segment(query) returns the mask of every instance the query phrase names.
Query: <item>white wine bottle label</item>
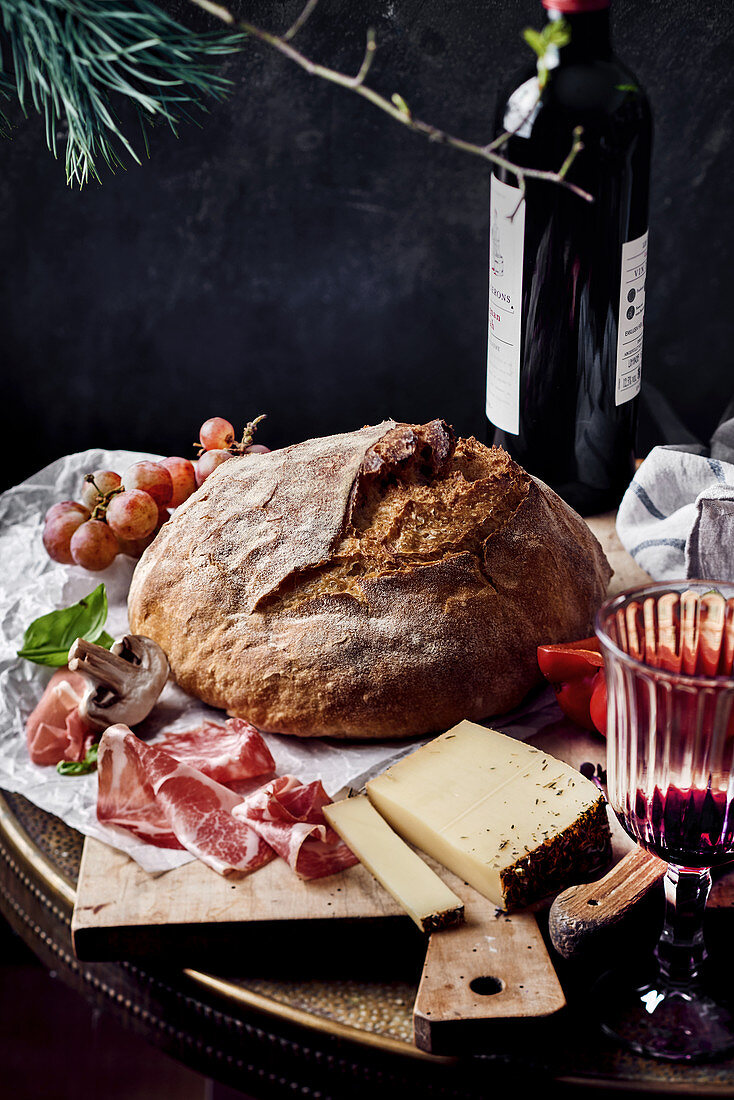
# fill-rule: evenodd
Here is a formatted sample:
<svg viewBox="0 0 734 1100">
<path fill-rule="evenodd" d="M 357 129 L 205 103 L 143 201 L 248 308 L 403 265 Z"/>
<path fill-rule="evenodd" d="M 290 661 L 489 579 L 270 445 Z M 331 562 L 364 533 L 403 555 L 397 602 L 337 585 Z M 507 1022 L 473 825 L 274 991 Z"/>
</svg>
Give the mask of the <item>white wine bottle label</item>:
<svg viewBox="0 0 734 1100">
<path fill-rule="evenodd" d="M 648 231 L 634 240 L 625 243 L 622 248 L 615 396 L 615 405 L 619 406 L 635 397 L 640 392 L 645 301 L 645 285 L 647 265 Z"/>
<path fill-rule="evenodd" d="M 521 335 L 521 307 L 525 221 L 525 206 L 520 189 L 503 183 L 493 175 L 491 182 L 489 306 L 486 411 L 487 417 L 496 427 L 510 434 L 519 434 L 520 355 Z"/>
</svg>

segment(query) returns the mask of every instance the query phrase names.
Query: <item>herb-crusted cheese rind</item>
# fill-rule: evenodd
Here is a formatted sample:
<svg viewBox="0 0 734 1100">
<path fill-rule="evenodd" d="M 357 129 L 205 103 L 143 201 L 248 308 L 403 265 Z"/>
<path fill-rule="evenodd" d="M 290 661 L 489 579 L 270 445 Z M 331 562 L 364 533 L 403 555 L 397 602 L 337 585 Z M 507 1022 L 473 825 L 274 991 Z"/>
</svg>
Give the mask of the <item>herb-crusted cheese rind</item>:
<svg viewBox="0 0 734 1100">
<path fill-rule="evenodd" d="M 596 803 L 586 811 L 568 828 L 545 839 L 539 847 L 521 857 L 512 865 L 504 868 L 500 874 L 505 910 L 517 909 L 569 885 L 570 877 L 582 879 L 600 869 L 610 858 L 610 831 L 604 799 L 599 797 Z"/>
<path fill-rule="evenodd" d="M 573 768 L 547 754 L 497 732 L 465 721 L 402 759 L 366 785 L 370 800 L 399 834 L 446 866 L 502 909 L 518 908 L 587 876 L 609 860 L 611 840 L 604 799 L 597 787 Z"/>
</svg>

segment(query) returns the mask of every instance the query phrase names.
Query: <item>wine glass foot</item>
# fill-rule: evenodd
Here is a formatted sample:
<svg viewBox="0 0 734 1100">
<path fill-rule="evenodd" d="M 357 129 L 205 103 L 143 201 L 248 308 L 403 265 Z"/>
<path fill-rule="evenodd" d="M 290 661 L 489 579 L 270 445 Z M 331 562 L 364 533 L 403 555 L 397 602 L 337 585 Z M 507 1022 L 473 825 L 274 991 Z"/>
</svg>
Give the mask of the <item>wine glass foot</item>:
<svg viewBox="0 0 734 1100">
<path fill-rule="evenodd" d="M 603 976 L 596 985 L 594 993 L 601 1028 L 605 1035 L 640 1055 L 671 1061 L 699 1062 L 715 1059 L 734 1049 L 734 1010 L 701 985 L 685 986 L 667 985 L 659 979 L 641 983 L 616 971 Z"/>
</svg>

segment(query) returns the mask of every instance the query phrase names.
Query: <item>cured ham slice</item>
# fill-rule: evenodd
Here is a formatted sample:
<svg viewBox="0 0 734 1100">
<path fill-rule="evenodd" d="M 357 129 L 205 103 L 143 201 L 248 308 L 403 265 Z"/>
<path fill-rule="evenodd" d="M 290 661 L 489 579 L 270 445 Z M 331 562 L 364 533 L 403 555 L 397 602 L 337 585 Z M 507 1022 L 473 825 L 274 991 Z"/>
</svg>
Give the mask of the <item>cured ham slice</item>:
<svg viewBox="0 0 734 1100">
<path fill-rule="evenodd" d="M 98 780 L 97 815 L 99 822 L 124 828 L 147 842 L 159 847 L 183 850 L 184 846 L 174 833 L 162 806 L 158 801 L 148 777 L 138 747 L 142 744 L 126 727 L 118 725 L 107 729 L 100 740 L 97 762 Z"/>
<path fill-rule="evenodd" d="M 358 859 L 328 824 L 323 814 L 323 806 L 331 802 L 320 781 L 302 784 L 291 775 L 277 778 L 251 794 L 233 810 L 234 817 L 250 824 L 260 835 L 291 867 L 303 879 L 315 879 L 336 873 L 357 863 Z"/>
<path fill-rule="evenodd" d="M 222 784 L 269 774 L 275 771 L 275 764 L 269 749 L 262 736 L 255 728 L 242 719 L 234 718 L 222 723 L 208 722 L 190 731 L 169 736 L 155 741 L 154 747 L 193 767 Z"/>
<path fill-rule="evenodd" d="M 62 761 L 78 761 L 84 758 L 92 733 L 91 728 L 78 714 L 78 705 L 88 685 L 86 679 L 79 673 L 60 668 L 52 676 L 39 702 L 26 722 L 26 737 L 31 762 L 41 765 L 54 765 Z"/>
<path fill-rule="evenodd" d="M 275 856 L 274 851 L 248 823 L 233 816 L 232 811 L 241 800 L 240 796 L 186 763 L 181 762 L 158 747 L 141 742 L 125 725 L 108 727 L 101 738 L 98 759 L 99 780 L 97 814 L 100 821 L 126 828 L 159 846 L 173 847 L 172 840 L 222 875 L 254 871 Z"/>
</svg>

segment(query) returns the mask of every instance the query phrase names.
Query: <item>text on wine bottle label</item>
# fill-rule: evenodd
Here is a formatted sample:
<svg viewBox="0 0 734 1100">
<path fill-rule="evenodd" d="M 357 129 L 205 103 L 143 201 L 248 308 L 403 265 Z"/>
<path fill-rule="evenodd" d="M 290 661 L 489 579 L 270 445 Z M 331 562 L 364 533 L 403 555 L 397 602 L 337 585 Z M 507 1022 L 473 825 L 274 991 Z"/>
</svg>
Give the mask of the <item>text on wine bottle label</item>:
<svg viewBox="0 0 734 1100">
<path fill-rule="evenodd" d="M 497 427 L 511 434 L 519 433 L 519 398 L 521 331 L 521 311 L 525 222 L 525 206 L 520 189 L 503 183 L 493 175 L 491 181 L 489 305 L 486 412 L 488 419 Z"/>
<path fill-rule="evenodd" d="M 641 236 L 622 245 L 616 372 L 615 403 L 618 406 L 635 397 L 640 392 L 645 298 L 645 284 L 647 265 L 648 231 Z"/>
</svg>

